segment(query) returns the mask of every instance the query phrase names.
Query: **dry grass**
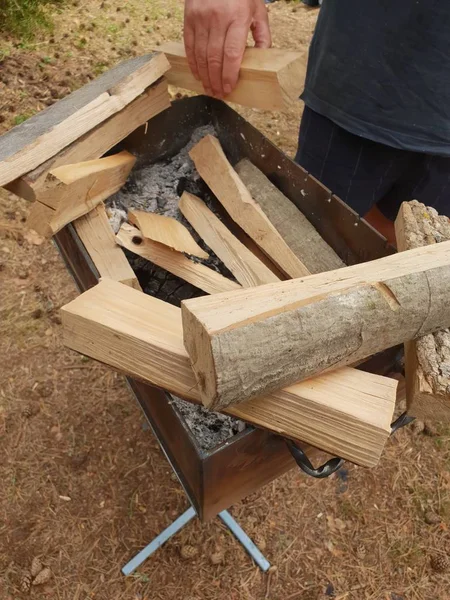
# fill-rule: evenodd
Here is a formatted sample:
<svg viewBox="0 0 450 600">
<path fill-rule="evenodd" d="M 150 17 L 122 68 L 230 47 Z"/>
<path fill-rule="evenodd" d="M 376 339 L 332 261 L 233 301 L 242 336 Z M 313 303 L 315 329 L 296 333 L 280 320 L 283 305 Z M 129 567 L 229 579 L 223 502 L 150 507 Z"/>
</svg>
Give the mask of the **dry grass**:
<svg viewBox="0 0 450 600">
<path fill-rule="evenodd" d="M 233 507 L 232 512 L 249 533 L 260 541 L 276 570 L 263 576 L 217 519 L 205 526 L 194 520 L 128 580 L 121 576 L 120 567 L 187 506 L 186 499 L 132 400 L 120 377 L 105 368 L 62 349 L 58 308 L 77 293 L 51 242 L 37 246 L 24 233 L 27 205 L 4 194 L 0 196 L 0 450 L 0 600 L 17 600 L 28 596 L 20 591 L 21 578 L 36 555 L 51 568 L 52 578 L 46 586 L 32 588 L 30 598 L 58 600 L 203 600 L 328 600 L 449 600 L 450 575 L 433 572 L 429 561 L 434 554 L 450 552 L 450 459 L 448 430 L 430 436 L 411 429 L 399 432 L 389 445 L 379 468 L 372 470 L 350 467 L 326 481 L 313 481 L 294 471 Z M 64 15 L 55 15 L 56 26 L 53 38 L 38 38 L 33 46 L 14 48 L 12 39 L 1 39 L 0 53 L 8 54 L 0 72 L 1 128 L 7 129 L 21 116 L 34 113 L 124 57 L 146 51 L 162 41 L 180 36 L 181 5 L 178 1 L 108 0 L 101 4 L 92 0 L 75 0 Z M 281 1 L 270 7 L 276 45 L 304 48 L 311 34 L 315 13 Z M 254 123 L 288 152 L 295 151 L 300 104 L 288 116 L 243 111 Z M 183 545 L 196 546 L 198 555 L 190 560 L 180 558 Z M 210 557 L 218 548 L 225 553 L 224 565 L 211 565 Z M 439 524 L 427 525 L 424 516 L 430 511 L 441 518 Z"/>
</svg>

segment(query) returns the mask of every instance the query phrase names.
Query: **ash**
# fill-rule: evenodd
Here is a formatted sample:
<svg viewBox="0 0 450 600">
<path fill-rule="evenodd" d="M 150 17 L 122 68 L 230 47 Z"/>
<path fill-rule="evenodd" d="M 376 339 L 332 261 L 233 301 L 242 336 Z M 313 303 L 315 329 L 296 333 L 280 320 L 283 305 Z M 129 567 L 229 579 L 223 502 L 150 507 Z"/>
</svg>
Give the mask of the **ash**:
<svg viewBox="0 0 450 600">
<path fill-rule="evenodd" d="M 188 144 L 176 155 L 169 160 L 159 162 L 149 165 L 135 168 L 126 184 L 121 190 L 111 197 L 108 203 L 112 210 L 121 210 L 125 212 L 133 208 L 176 218 L 186 224 L 178 208 L 178 201 L 183 191 L 187 190 L 197 195 L 201 194 L 200 178 L 189 155 L 189 151 L 206 135 L 217 135 L 215 129 L 209 125 L 195 130 Z"/>
<path fill-rule="evenodd" d="M 107 201 L 107 209 L 111 225 L 116 233 L 127 219 L 128 210 L 135 209 L 156 213 L 175 218 L 188 228 L 196 241 L 210 256 L 206 261 L 189 257 L 196 262 L 201 262 L 225 276 L 234 280 L 233 276 L 225 266 L 205 244 L 186 220 L 178 209 L 179 198 L 183 192 L 187 191 L 202 198 L 211 210 L 217 214 L 216 202 L 198 174 L 192 161 L 189 156 L 189 152 L 206 134 L 217 135 L 213 126 L 205 126 L 195 130 L 188 144 L 176 155 L 169 159 L 148 165 L 137 164 L 125 186 Z M 210 411 L 172 396 L 176 407 L 203 451 L 209 451 L 245 429 L 245 423 L 231 417 Z M 180 307 L 182 300 L 204 295 L 204 292 L 153 264 L 125 250 L 128 259 L 145 293 Z"/>
<path fill-rule="evenodd" d="M 181 414 L 189 428 L 195 437 L 202 450 L 209 451 L 245 429 L 245 423 L 231 417 L 217 413 L 209 411 L 198 405 L 194 405 L 174 396 L 171 396 L 177 410 Z"/>
</svg>

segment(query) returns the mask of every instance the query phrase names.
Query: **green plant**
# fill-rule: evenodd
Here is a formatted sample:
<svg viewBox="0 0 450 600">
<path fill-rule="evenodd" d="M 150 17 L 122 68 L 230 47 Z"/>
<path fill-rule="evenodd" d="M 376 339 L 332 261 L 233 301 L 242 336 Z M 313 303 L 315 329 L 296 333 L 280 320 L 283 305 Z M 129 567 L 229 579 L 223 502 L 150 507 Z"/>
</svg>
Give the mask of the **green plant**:
<svg viewBox="0 0 450 600">
<path fill-rule="evenodd" d="M 19 125 L 28 119 L 32 115 L 28 114 L 21 114 L 16 116 L 15 117 L 13 121 L 13 122 L 15 126 Z"/>
<path fill-rule="evenodd" d="M 38 29 L 42 27 L 51 28 L 51 20 L 45 8 L 49 4 L 62 4 L 65 0 L 2 0 L 0 3 L 0 31 L 7 32 L 25 39 L 29 39 L 33 37 Z"/>
</svg>

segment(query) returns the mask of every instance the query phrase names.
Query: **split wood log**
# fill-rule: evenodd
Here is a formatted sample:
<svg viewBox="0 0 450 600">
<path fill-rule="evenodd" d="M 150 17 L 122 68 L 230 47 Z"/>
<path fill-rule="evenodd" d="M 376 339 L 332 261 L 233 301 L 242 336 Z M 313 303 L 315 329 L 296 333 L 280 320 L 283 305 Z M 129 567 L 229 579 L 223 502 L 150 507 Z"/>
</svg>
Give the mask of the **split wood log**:
<svg viewBox="0 0 450 600">
<path fill-rule="evenodd" d="M 144 238 L 139 230 L 128 224 L 123 224 L 116 238 L 117 243 L 121 246 L 184 280 L 207 293 L 212 294 L 226 291 L 239 290 L 241 286 L 237 283 L 228 279 L 207 266 L 195 262 L 186 257 L 183 253 L 173 250 L 162 244 Z"/>
<path fill-rule="evenodd" d="M 64 344 L 70 348 L 107 364 L 116 369 L 196 403 L 201 400 L 187 354 L 183 346 L 180 310 L 168 304 L 105 279 L 97 286 L 86 292 L 62 309 Z M 379 459 L 384 445 L 390 434 L 390 425 L 395 403 L 397 381 L 361 371 L 343 369 L 295 386 L 269 396 L 230 408 L 226 413 L 278 434 L 306 442 L 361 465 L 375 466 Z"/>
<path fill-rule="evenodd" d="M 229 230 L 201 199 L 184 191 L 179 203 L 179 209 L 199 235 L 236 278 L 243 287 L 251 287 L 272 282 L 279 281 L 278 277 L 234 236 Z"/>
<path fill-rule="evenodd" d="M 130 223 L 138 227 L 143 237 L 151 241 L 165 245 L 174 250 L 195 256 L 202 259 L 208 259 L 209 255 L 198 245 L 187 228 L 181 223 L 174 218 L 163 215 L 159 215 L 155 213 L 136 210 L 129 210 L 128 217 Z"/>
<path fill-rule="evenodd" d="M 168 91 L 168 84 L 166 80 L 162 79 L 152 86 L 122 110 L 93 129 L 34 170 L 5 186 L 8 190 L 29 201 L 34 201 L 38 192 L 43 185 L 49 172 L 53 169 L 60 166 L 99 158 L 140 126 L 147 126 L 147 122 L 156 115 L 170 107 L 170 97 Z"/>
<path fill-rule="evenodd" d="M 37 200 L 30 209 L 29 227 L 45 237 L 50 237 L 55 234 L 68 224 L 86 214 L 121 188 L 124 184 L 136 161 L 135 157 L 127 151 L 104 158 L 71 165 L 62 166 L 55 169 L 48 175 L 44 186 L 37 195 Z M 49 210 L 43 209 L 42 204 Z"/>
<path fill-rule="evenodd" d="M 144 92 L 147 88 L 164 75 L 170 66 L 164 54 L 154 54 L 137 58 L 118 66 L 90 84 L 75 92 L 46 110 L 36 115 L 21 125 L 2 136 L 0 146 L 0 186 L 6 185 L 37 167 L 101 123 L 124 108 Z"/>
<path fill-rule="evenodd" d="M 247 159 L 243 159 L 236 167 L 236 171 L 252 196 L 256 200 L 291 250 L 302 262 L 312 274 L 328 271 L 343 267 L 346 265 L 320 235 L 314 227 L 296 206 L 256 167 Z"/>
<path fill-rule="evenodd" d="M 285 110 L 297 101 L 304 86 L 307 58 L 306 53 L 300 53 L 278 49 L 268 49 L 246 48 L 241 67 L 239 81 L 235 90 L 225 98 L 227 101 L 262 110 Z M 171 66 L 166 76 L 172 85 L 200 93 L 205 93 L 203 86 L 192 74 L 187 61 L 184 44 L 177 42 L 168 42 L 158 49 L 166 54 Z"/>
<path fill-rule="evenodd" d="M 444 422 L 450 422 L 450 329 L 444 329 L 405 343 L 406 396 L 408 413 L 424 420 L 436 420 Z M 427 207 L 416 201 L 403 203 L 396 221 L 395 226 L 398 250 L 402 251 L 450 240 L 450 222 L 447 216 L 439 216 L 435 209 Z"/>
<path fill-rule="evenodd" d="M 252 196 L 228 161 L 217 138 L 207 134 L 189 153 L 199 174 L 231 217 L 261 248 L 276 264 L 281 270 L 291 277 L 300 277 L 308 274 L 308 270 L 291 250 L 270 221 L 257 202 Z"/>
<path fill-rule="evenodd" d="M 137 290 L 141 290 L 139 283 L 122 249 L 116 244 L 114 234 L 110 224 L 108 218 L 104 205 L 100 204 L 86 215 L 78 219 L 74 223 L 74 227 L 87 251 L 98 272 L 100 277 L 122 283 Z"/>
<path fill-rule="evenodd" d="M 403 342 L 450 325 L 450 241 L 361 264 L 297 280 L 276 283 L 226 294 L 184 301 L 182 307 L 185 345 L 192 361 L 204 403 L 208 407 L 219 408 L 259 396 L 310 377 L 329 369 L 351 364 Z"/>
</svg>

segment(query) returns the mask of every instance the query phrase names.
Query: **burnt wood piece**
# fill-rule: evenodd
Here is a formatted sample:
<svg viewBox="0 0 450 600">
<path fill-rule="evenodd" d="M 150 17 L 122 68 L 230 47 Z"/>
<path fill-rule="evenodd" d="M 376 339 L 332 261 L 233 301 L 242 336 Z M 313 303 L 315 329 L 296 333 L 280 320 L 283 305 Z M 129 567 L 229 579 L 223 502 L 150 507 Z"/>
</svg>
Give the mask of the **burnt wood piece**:
<svg viewBox="0 0 450 600">
<path fill-rule="evenodd" d="M 229 157 L 233 154 L 233 164 L 246 157 L 279 186 L 282 192 L 294 202 L 344 261 L 352 264 L 381 257 L 395 252 L 380 235 L 363 221 L 341 201 L 334 197 L 328 202 L 331 193 L 312 178 L 310 194 L 316 198 L 316 207 L 311 197 L 307 202 L 299 191 L 307 177 L 306 172 L 288 158 L 258 131 L 229 107 L 219 101 L 200 96 L 173 102 L 172 107 L 152 119 L 152 136 L 146 136 L 142 127 L 129 135 L 115 150 L 123 149 L 140 152 L 139 163 L 144 165 L 172 156 L 185 146 L 196 128 L 210 124 L 215 125 L 220 140 Z M 168 413 L 175 419 L 163 427 L 181 427 L 182 444 L 173 437 L 165 440 L 162 425 L 155 432 L 162 447 L 169 457 L 185 488 L 190 500 L 203 520 L 213 518 L 218 512 L 275 479 L 295 464 L 283 440 L 266 432 L 251 427 L 231 440 L 225 447 L 219 447 L 206 456 L 198 449 L 191 433 L 184 426 L 164 392 L 134 380 L 130 382 L 140 404 L 151 407 L 156 416 Z M 98 283 L 99 276 L 76 233 L 70 224 L 56 235 L 55 240 L 68 268 L 82 292 Z M 389 373 L 398 356 L 391 349 L 358 368 L 384 374 Z M 254 446 L 270 456 L 271 467 L 266 462 L 253 459 L 240 449 Z M 229 466 L 234 456 L 239 463 L 239 470 L 234 479 Z M 207 474 L 208 483 L 202 487 L 202 471 Z M 221 498 L 217 497 L 211 485 L 221 489 Z M 176 128 L 177 136 L 166 134 Z M 317 461 L 314 449 L 311 459 Z M 186 453 L 191 460 L 183 460 Z"/>
</svg>

